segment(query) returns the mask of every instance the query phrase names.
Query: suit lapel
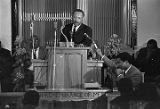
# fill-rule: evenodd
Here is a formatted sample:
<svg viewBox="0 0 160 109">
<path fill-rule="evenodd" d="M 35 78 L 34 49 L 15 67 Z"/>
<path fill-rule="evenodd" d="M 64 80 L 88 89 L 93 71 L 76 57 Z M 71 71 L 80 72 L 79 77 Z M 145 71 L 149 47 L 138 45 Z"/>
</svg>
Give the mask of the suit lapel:
<svg viewBox="0 0 160 109">
<path fill-rule="evenodd" d="M 84 24 L 81 24 L 80 26 L 75 33 L 77 34 L 78 33 L 82 30 L 80 29 L 83 29 Z"/>
</svg>

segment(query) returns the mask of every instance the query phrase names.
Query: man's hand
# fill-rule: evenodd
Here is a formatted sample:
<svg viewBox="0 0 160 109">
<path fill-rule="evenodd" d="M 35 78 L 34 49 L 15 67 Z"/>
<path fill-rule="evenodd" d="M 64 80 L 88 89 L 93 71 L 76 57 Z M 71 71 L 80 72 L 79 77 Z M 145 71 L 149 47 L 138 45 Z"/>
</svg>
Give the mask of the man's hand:
<svg viewBox="0 0 160 109">
<path fill-rule="evenodd" d="M 85 47 L 84 44 L 78 44 L 77 47 Z"/>
<path fill-rule="evenodd" d="M 101 49 L 98 48 L 96 51 L 99 56 L 102 57 L 103 55 Z"/>
</svg>

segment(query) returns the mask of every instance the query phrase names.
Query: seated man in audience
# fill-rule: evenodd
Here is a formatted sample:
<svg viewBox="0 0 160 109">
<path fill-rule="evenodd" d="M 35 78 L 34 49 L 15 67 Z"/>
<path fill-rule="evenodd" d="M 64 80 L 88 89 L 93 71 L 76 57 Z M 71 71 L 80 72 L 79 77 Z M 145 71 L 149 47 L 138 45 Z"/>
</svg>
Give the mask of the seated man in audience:
<svg viewBox="0 0 160 109">
<path fill-rule="evenodd" d="M 138 54 L 136 60 L 136 65 L 141 71 L 145 72 L 145 82 L 155 82 L 156 77 L 159 76 L 160 76 L 160 48 L 158 48 L 157 43 L 157 41 L 153 39 L 150 39 L 147 43 L 147 47 L 141 48 L 138 52 Z"/>
<path fill-rule="evenodd" d="M 47 49 L 43 46 L 40 46 L 40 43 L 38 37 L 39 36 L 33 35 L 33 38 L 31 39 L 28 40 L 30 41 L 26 40 L 22 41 L 22 47 L 25 48 L 31 59 L 35 59 L 46 60 L 48 57 Z M 32 65 L 28 68 L 31 70 L 33 70 L 33 64 L 30 64 Z"/>
<path fill-rule="evenodd" d="M 12 71 L 13 59 L 12 59 L 10 51 L 6 49 L 1 46 L 1 40 L 0 42 L 0 75 L 1 87 L 1 91 L 4 92 L 12 91 L 11 76 Z"/>
<path fill-rule="evenodd" d="M 40 42 L 38 36 L 34 35 L 33 34 L 33 38 L 28 41 L 30 42 L 24 41 L 22 42 L 22 46 L 24 46 L 24 47 L 27 51 L 27 53 L 28 51 L 32 59 L 39 59 L 43 60 L 47 59 L 47 54 L 48 56 L 46 48 L 42 46 L 40 46 Z"/>
<path fill-rule="evenodd" d="M 41 46 L 40 47 L 40 42 L 37 36 L 35 34 L 33 37 L 34 43 L 34 47 L 33 44 L 33 40 L 32 43 L 32 48 L 31 46 L 32 50 L 32 59 L 39 59 L 43 60 L 47 59 L 47 52 L 45 47 Z"/>
<path fill-rule="evenodd" d="M 39 102 L 40 96 L 38 92 L 34 90 L 31 90 L 27 91 L 24 95 L 23 102 L 22 100 L 23 105 L 23 109 L 36 109 L 36 108 L 39 104 Z"/>
<path fill-rule="evenodd" d="M 136 91 L 135 90 L 135 95 L 134 93 L 137 102 L 139 102 L 139 106 L 140 106 L 142 107 L 137 109 L 159 109 L 160 105 L 160 98 L 158 94 L 156 85 L 152 83 L 146 83 L 148 82 L 140 84 Z"/>
<path fill-rule="evenodd" d="M 129 109 L 130 105 L 130 103 L 134 101 L 134 94 L 133 85 L 131 80 L 127 78 L 123 78 L 119 80 L 117 85 L 118 89 L 119 93 L 120 91 L 120 96 L 117 97 L 110 102 L 111 104 L 112 109 Z"/>
<path fill-rule="evenodd" d="M 139 71 L 136 67 L 132 65 L 132 56 L 128 53 L 125 52 L 118 54 L 116 61 L 118 62 L 115 62 L 109 59 L 107 56 L 103 55 L 102 54 L 101 50 L 99 49 L 97 49 L 97 54 L 102 57 L 100 58 L 110 67 L 114 69 L 115 69 L 115 71 L 117 74 L 117 80 L 120 80 L 122 78 L 127 78 L 131 80 L 133 84 L 134 89 L 135 88 L 139 85 L 138 84 L 142 82 L 142 72 Z"/>
</svg>

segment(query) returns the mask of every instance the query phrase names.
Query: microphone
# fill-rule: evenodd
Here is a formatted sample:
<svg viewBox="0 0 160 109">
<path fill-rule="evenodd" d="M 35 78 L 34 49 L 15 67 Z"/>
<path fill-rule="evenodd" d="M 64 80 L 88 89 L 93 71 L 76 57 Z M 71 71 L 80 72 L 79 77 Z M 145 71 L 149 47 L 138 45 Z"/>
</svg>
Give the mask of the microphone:
<svg viewBox="0 0 160 109">
<path fill-rule="evenodd" d="M 33 31 L 34 25 L 35 15 L 34 14 L 32 15 L 31 16 L 30 22 L 31 20 L 30 25 L 30 36 L 33 37 Z"/>
<path fill-rule="evenodd" d="M 55 20 L 54 24 L 54 28 L 57 29 L 57 22 Z"/>
<path fill-rule="evenodd" d="M 33 16 L 32 14 L 30 21 L 31 21 L 30 26 L 31 31 L 33 28 L 33 22 L 35 18 L 34 14 Z"/>
<path fill-rule="evenodd" d="M 87 38 L 91 40 L 96 49 L 98 49 L 98 47 L 92 38 L 88 36 L 90 35 L 86 34 L 88 33 L 84 33 L 84 34 Z"/>
<path fill-rule="evenodd" d="M 73 42 L 73 31 L 68 32 L 70 33 L 71 37 L 71 42 Z"/>
<path fill-rule="evenodd" d="M 33 35 L 33 22 L 31 22 L 30 25 L 30 36 L 32 39 Z"/>
</svg>

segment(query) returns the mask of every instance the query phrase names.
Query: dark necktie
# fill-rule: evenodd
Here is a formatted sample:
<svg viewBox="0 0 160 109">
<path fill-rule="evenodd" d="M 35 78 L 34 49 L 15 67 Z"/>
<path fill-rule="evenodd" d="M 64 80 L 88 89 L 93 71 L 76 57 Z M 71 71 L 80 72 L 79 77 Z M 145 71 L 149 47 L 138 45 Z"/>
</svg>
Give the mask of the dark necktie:
<svg viewBox="0 0 160 109">
<path fill-rule="evenodd" d="M 73 36 L 75 34 L 76 30 L 76 26 L 74 26 L 73 32 Z"/>
<path fill-rule="evenodd" d="M 36 50 L 35 48 L 33 53 L 34 59 L 36 59 Z"/>
<path fill-rule="evenodd" d="M 72 39 L 70 40 L 74 41 L 75 37 L 76 30 L 76 26 L 74 26 L 73 30 Z"/>
</svg>

